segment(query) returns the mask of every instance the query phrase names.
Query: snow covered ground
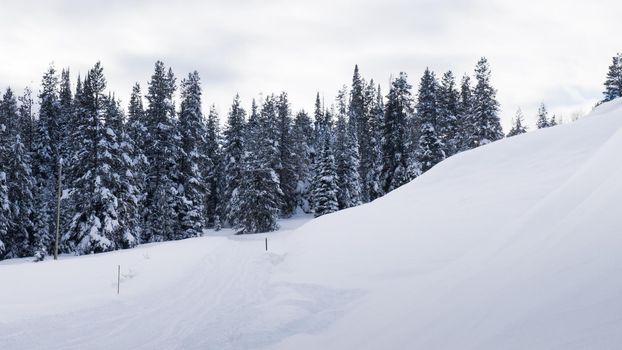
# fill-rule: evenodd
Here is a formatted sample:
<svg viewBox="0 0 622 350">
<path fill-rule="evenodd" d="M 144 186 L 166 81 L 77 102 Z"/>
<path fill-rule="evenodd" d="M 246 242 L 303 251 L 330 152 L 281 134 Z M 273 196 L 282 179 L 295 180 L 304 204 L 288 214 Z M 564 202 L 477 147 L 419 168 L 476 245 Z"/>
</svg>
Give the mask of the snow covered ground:
<svg viewBox="0 0 622 350">
<path fill-rule="evenodd" d="M 264 251 L 264 235 L 240 236 L 214 236 L 143 246 L 130 250 L 33 264 L 24 259 L 0 263 L 0 349 L 481 349 L 617 349 L 622 343 L 622 226 L 622 100 L 607 103 L 576 123 L 540 130 L 501 141 L 450 158 L 411 183 L 370 204 L 311 220 L 305 217 L 282 222 L 285 230 L 269 235 L 269 252 Z M 121 294 L 116 295 L 116 267 L 121 264 Z"/>
</svg>

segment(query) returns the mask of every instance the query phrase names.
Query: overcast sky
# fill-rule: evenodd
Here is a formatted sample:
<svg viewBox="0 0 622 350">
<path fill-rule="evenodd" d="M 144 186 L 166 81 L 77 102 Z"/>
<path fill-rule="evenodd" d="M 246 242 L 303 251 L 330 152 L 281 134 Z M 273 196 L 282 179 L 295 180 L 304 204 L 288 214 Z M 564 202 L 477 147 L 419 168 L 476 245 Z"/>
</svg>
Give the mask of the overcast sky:
<svg viewBox="0 0 622 350">
<path fill-rule="evenodd" d="M 574 111 L 586 112 L 601 97 L 602 83 L 612 56 L 622 49 L 622 0 L 583 1 L 545 0 L 538 1 L 428 0 L 355 0 L 273 1 L 269 0 L 151 1 L 112 0 L 102 1 L 67 0 L 29 1 L 0 0 L 0 89 L 9 85 L 19 91 L 27 84 L 37 90 L 43 72 L 51 61 L 58 68 L 70 66 L 73 74 L 83 73 L 98 60 L 102 61 L 109 88 L 126 104 L 133 82 L 140 81 L 144 91 L 156 60 L 163 60 L 180 78 L 196 68 L 202 77 L 205 106 L 215 103 L 223 118 L 235 93 L 239 92 L 246 105 L 261 93 L 288 91 L 294 110 L 312 107 L 317 90 L 329 105 L 341 85 L 350 83 L 354 65 L 358 64 L 364 77 L 381 83 L 386 94 L 390 75 L 406 71 L 415 89 L 426 65 L 439 75 L 450 68 L 459 78 L 465 73 L 471 74 L 479 57 L 486 56 L 490 62 L 506 131 L 517 108 L 521 107 L 529 123 L 534 125 L 537 106 L 542 100 L 552 113 L 562 114 L 567 120 Z"/>
</svg>

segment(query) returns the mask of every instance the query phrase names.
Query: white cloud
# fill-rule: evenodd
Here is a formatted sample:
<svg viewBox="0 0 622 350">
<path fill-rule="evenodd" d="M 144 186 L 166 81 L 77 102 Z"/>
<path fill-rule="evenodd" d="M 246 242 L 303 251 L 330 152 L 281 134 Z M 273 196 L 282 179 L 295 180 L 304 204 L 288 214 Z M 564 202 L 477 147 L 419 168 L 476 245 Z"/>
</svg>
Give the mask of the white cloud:
<svg viewBox="0 0 622 350">
<path fill-rule="evenodd" d="M 406 70 L 414 87 L 426 66 L 440 73 L 450 68 L 459 76 L 470 73 L 479 56 L 487 56 L 493 68 L 493 82 L 498 90 L 504 124 L 506 128 L 517 107 L 521 106 L 529 122 L 534 123 L 537 105 L 542 101 L 549 105 L 549 111 L 567 116 L 577 109 L 587 110 L 600 96 L 601 84 L 611 56 L 622 49 L 618 36 L 622 31 L 619 15 L 622 5 L 616 1 L 597 1 L 574 3 L 558 0 L 532 2 L 467 0 L 463 1 L 342 1 L 338 0 L 292 1 L 223 1 L 101 1 L 58 0 L 54 1 L 25 1 L 0 4 L 0 88 L 10 84 L 18 90 L 25 85 L 37 86 L 42 73 L 52 60 L 58 67 L 71 66 L 73 73 L 84 72 L 98 59 L 102 60 L 110 89 L 126 99 L 134 80 L 146 84 L 157 58 L 173 67 L 179 79 L 196 68 L 202 75 L 207 105 L 214 103 L 225 113 L 234 94 L 238 91 L 247 103 L 259 93 L 288 91 L 295 109 L 311 107 L 317 90 L 330 101 L 342 84 L 350 82 L 353 65 L 358 62 L 364 76 L 382 83 L 385 89 L 390 75 Z"/>
</svg>

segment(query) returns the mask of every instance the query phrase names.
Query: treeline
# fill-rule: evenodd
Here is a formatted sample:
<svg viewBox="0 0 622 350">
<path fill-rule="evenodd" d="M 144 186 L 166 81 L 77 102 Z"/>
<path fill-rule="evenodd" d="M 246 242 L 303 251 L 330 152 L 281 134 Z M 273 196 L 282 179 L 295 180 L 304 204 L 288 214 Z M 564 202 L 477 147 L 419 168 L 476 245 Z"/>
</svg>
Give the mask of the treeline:
<svg viewBox="0 0 622 350">
<path fill-rule="evenodd" d="M 622 97 L 622 53 L 618 53 L 612 57 L 612 62 L 608 69 L 604 84 L 603 99 L 596 104 L 597 106 L 603 103 Z M 555 126 L 561 122 L 561 119 L 559 119 L 554 115 L 550 118 L 548 118 L 548 112 L 543 102 L 538 109 L 536 125 L 538 129 L 540 129 Z M 512 122 L 512 127 L 507 135 L 508 137 L 513 136 L 527 132 L 528 128 L 525 124 L 524 115 L 519 107 Z"/>
<path fill-rule="evenodd" d="M 60 77 L 52 66 L 44 75 L 38 97 L 38 113 L 34 111 L 35 99 L 28 88 L 18 99 L 9 87 L 0 101 L 0 258 L 32 256 L 42 259 L 53 251 L 57 225 L 60 233 L 60 252 L 85 254 L 129 248 L 141 243 L 181 239 L 200 235 L 205 228 L 234 227 L 240 234 L 277 230 L 277 219 L 301 212 L 323 215 L 371 201 L 410 181 L 451 155 L 503 138 L 495 89 L 491 86 L 489 64 L 483 57 L 476 65 L 473 82 L 466 74 L 458 83 L 450 70 L 439 78 L 427 68 L 422 78 L 415 98 L 406 74 L 401 72 L 392 82 L 386 97 L 372 80 L 364 80 L 356 66 L 351 85 L 340 90 L 335 103 L 325 107 L 317 94 L 313 115 L 301 110 L 293 115 L 287 93 L 269 95 L 245 109 L 239 96 L 234 97 L 222 131 L 217 111 L 213 108 L 205 116 L 201 107 L 202 92 L 198 72 L 193 72 L 178 82 L 171 70 L 158 60 L 144 96 L 138 84 L 134 85 L 126 112 L 115 95 L 107 92 L 102 65 L 98 63 L 72 85 L 69 70 L 61 70 Z M 178 88 L 181 92 L 177 107 L 173 95 Z M 56 208 L 59 187 L 61 191 L 60 212 Z"/>
<path fill-rule="evenodd" d="M 549 118 L 547 109 L 544 103 L 541 103 L 538 109 L 537 114 L 537 118 L 536 125 L 538 129 L 552 127 L 557 125 L 562 121 L 554 115 Z M 528 127 L 525 123 L 524 115 L 520 107 L 516 112 L 515 116 L 512 121 L 512 126 L 510 130 L 506 136 L 509 137 L 514 136 L 528 132 Z"/>
</svg>

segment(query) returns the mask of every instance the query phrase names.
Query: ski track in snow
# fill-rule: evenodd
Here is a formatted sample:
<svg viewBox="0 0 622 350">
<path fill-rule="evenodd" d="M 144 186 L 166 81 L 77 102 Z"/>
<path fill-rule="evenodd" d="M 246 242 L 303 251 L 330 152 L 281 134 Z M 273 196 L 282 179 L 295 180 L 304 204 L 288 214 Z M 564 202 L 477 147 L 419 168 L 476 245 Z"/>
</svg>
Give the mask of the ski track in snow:
<svg viewBox="0 0 622 350">
<path fill-rule="evenodd" d="M 332 289 L 310 284 L 274 282 L 270 280 L 272 268 L 284 259 L 283 255 L 263 251 L 263 235 L 244 237 L 201 237 L 208 249 L 196 263 L 174 277 L 178 281 L 165 289 L 130 298 L 123 298 L 92 308 L 23 320 L 15 323 L 0 324 L 0 349 L 49 349 L 52 343 L 54 349 L 110 349 L 114 348 L 133 349 L 243 349 L 256 348 L 276 342 L 289 334 L 317 332 L 338 317 L 343 306 L 359 296 L 359 292 Z M 133 282 L 125 280 L 121 285 L 121 295 L 126 284 Z"/>
</svg>

